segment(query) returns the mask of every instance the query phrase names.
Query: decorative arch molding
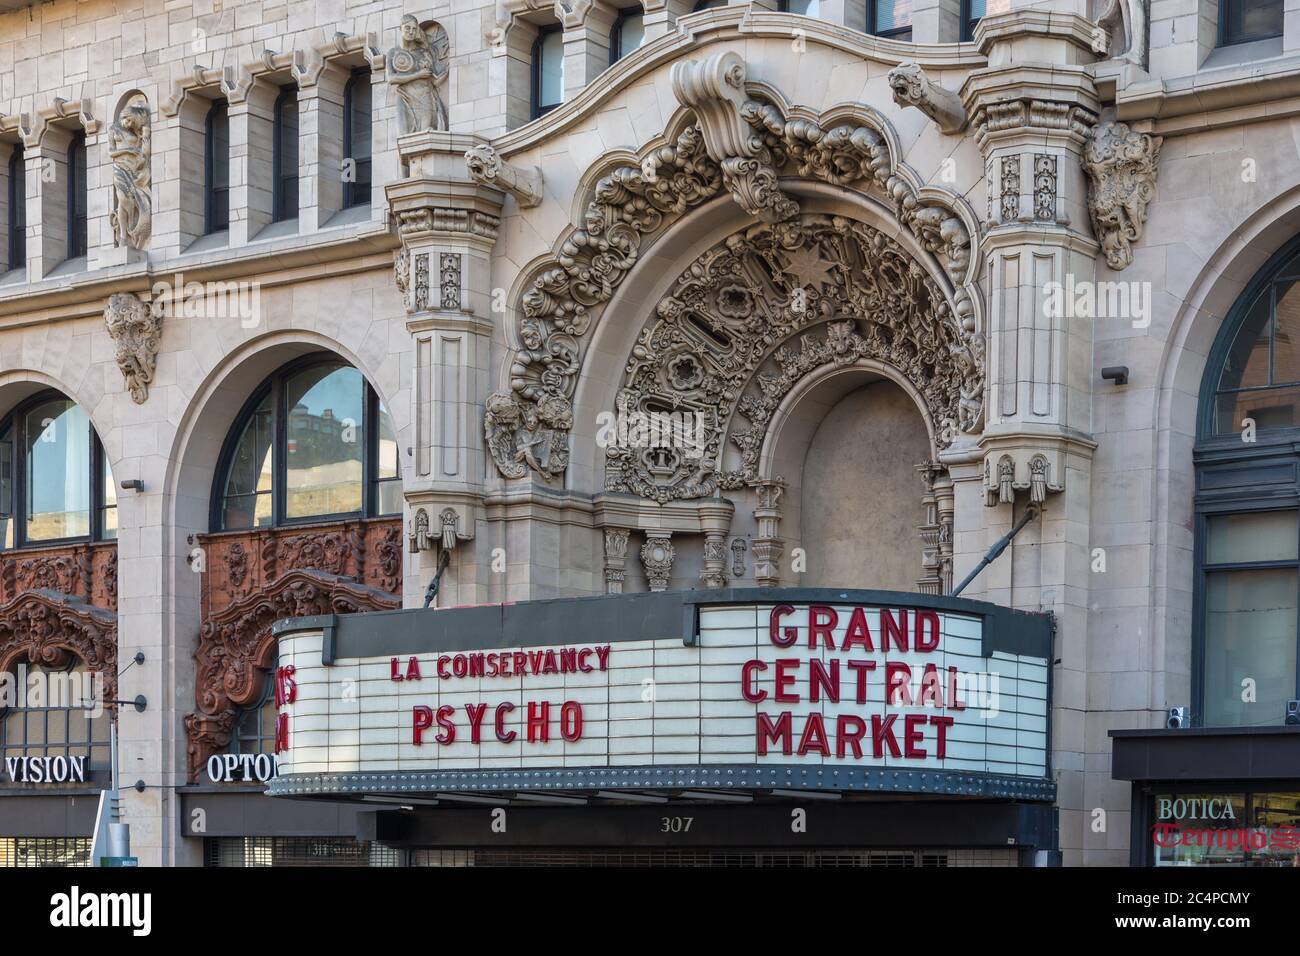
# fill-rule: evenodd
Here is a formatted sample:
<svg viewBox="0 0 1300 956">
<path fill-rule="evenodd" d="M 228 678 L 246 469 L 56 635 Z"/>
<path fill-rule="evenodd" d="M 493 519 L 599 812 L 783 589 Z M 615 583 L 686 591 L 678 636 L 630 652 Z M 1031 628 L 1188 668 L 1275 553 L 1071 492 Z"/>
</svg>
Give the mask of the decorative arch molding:
<svg viewBox="0 0 1300 956">
<path fill-rule="evenodd" d="M 53 589 L 35 588 L 24 592 L 0 607 L 0 671 L 8 670 L 20 663 L 57 667 L 66 663 L 69 655 L 78 657 L 91 669 L 102 674 L 105 701 L 115 701 L 117 696 L 117 616 L 114 612 L 88 604 L 76 597 Z"/>
<path fill-rule="evenodd" d="M 637 262 L 645 242 L 683 214 L 726 191 L 742 209 L 786 237 L 792 242 L 801 204 L 781 186 L 783 177 L 797 176 L 857 190 L 883 203 L 938 263 L 952 291 L 933 285 L 936 307 L 942 301 L 958 332 L 965 356 L 953 358 L 971 367 L 958 378 L 970 393 L 965 414 L 950 416 L 954 427 L 944 433 L 945 447 L 961 432 L 976 433 L 983 427 L 983 337 L 977 327 L 974 280 L 978 272 L 978 221 L 963 199 L 942 189 L 922 186 L 920 178 L 901 161 L 897 135 L 881 115 L 866 107 L 845 104 L 820 114 L 788 105 L 772 90 L 745 82 L 744 62 L 729 50 L 700 61 L 682 61 L 673 66 L 673 90 L 694 121 L 642 149 L 639 166 L 623 165 L 599 179 L 583 215 L 556 243 L 553 254 L 531 269 L 520 298 L 517 340 L 521 346 L 511 358 L 508 389 L 489 396 L 484 417 L 485 439 L 498 471 L 508 479 L 525 478 L 531 470 L 548 479 L 560 478 L 568 468 L 574 394 L 591 327 L 616 289 Z M 913 261 L 918 276 L 926 271 Z"/>
<path fill-rule="evenodd" d="M 261 673 L 272 665 L 277 641 L 271 627 L 278 619 L 396 609 L 400 606 L 400 598 L 347 577 L 324 571 L 302 568 L 287 571 L 267 587 L 232 604 L 207 621 L 201 628 L 196 658 L 196 711 L 184 717 L 188 741 L 187 753 L 190 778 L 194 780 L 209 757 L 228 748 L 239 708 L 257 700 L 262 690 Z"/>
<path fill-rule="evenodd" d="M 614 412 L 621 432 L 606 442 L 605 488 L 667 503 L 750 486 L 765 477 L 760 462 L 769 427 L 782 403 L 810 377 L 866 362 L 888 368 L 917 400 L 936 454 L 959 434 L 981 428 L 983 407 L 983 341 L 977 332 L 965 330 L 939 285 L 896 241 L 870 225 L 839 215 L 802 215 L 799 219 L 750 227 L 719 242 L 690 263 L 659 302 L 632 350 Z M 663 421 L 693 441 L 662 441 L 663 434 L 623 434 L 624 422 L 640 430 Z M 670 417 L 682 411 L 693 417 L 693 423 Z"/>
</svg>

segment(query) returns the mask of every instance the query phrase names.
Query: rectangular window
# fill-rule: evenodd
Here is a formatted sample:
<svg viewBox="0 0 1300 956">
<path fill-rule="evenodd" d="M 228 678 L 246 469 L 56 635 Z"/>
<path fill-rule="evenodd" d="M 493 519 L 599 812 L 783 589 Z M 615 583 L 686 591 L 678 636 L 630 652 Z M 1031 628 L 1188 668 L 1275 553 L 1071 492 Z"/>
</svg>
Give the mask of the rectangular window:
<svg viewBox="0 0 1300 956">
<path fill-rule="evenodd" d="M 1220 0 L 1220 47 L 1283 36 L 1283 0 Z"/>
<path fill-rule="evenodd" d="M 78 130 L 73 136 L 67 158 L 68 193 L 67 198 L 67 260 L 86 256 L 88 247 L 86 139 L 84 130 Z"/>
<path fill-rule="evenodd" d="M 966 41 L 972 41 L 976 24 L 986 15 L 986 0 L 962 0 L 962 33 L 961 40 Z"/>
<path fill-rule="evenodd" d="M 564 57 L 563 34 L 559 27 L 542 29 L 533 47 L 533 118 L 543 115 L 561 104 L 563 100 L 564 76 Z"/>
<path fill-rule="evenodd" d="M 102 485 L 98 508 L 98 540 L 116 540 L 118 530 L 116 487 L 107 455 L 100 449 L 99 454 L 102 464 L 100 481 Z"/>
<path fill-rule="evenodd" d="M 296 219 L 299 211 L 298 198 L 298 144 L 299 124 L 298 103 L 295 88 L 285 87 L 276 101 L 274 157 L 275 195 L 275 222 Z"/>
<path fill-rule="evenodd" d="M 1205 520 L 1203 601 L 1204 613 L 1201 658 L 1201 694 L 1200 723 L 1205 726 L 1278 726 L 1284 721 L 1286 702 L 1297 696 L 1297 622 L 1300 611 L 1300 517 L 1295 510 L 1208 516 Z"/>
<path fill-rule="evenodd" d="M 369 70 L 361 69 L 354 72 L 345 90 L 344 121 L 344 161 L 351 161 L 351 177 L 344 180 L 344 208 L 367 205 L 371 202 L 372 174 L 372 116 L 371 75 Z"/>
<path fill-rule="evenodd" d="M 26 203 L 25 158 L 23 147 L 20 143 L 13 145 L 10 156 L 8 171 L 9 180 L 7 201 L 9 217 L 7 266 L 9 270 L 24 268 L 26 263 Z"/>
<path fill-rule="evenodd" d="M 1151 863 L 1155 866 L 1300 866 L 1300 792 L 1205 791 L 1158 793 L 1151 794 L 1149 807 Z"/>
<path fill-rule="evenodd" d="M 869 15 L 868 32 L 877 36 L 905 41 L 912 41 L 912 7 L 911 0 L 873 0 L 869 6 Z"/>
<path fill-rule="evenodd" d="M 205 204 L 205 233 L 209 234 L 226 230 L 229 226 L 229 121 L 227 104 L 223 101 L 212 104 L 206 120 L 205 154 L 206 189 Z"/>
</svg>

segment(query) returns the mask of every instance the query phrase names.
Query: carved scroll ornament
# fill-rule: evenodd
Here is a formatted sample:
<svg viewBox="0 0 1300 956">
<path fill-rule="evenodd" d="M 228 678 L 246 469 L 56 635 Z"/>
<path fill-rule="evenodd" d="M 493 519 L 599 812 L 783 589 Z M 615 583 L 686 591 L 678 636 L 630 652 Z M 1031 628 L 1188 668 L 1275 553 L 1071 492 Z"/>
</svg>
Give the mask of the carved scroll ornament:
<svg viewBox="0 0 1300 956">
<path fill-rule="evenodd" d="M 1093 127 L 1085 147 L 1083 165 L 1089 179 L 1088 209 L 1095 232 L 1110 267 L 1118 272 L 1133 262 L 1133 244 L 1142 237 L 1147 216 L 1147 206 L 1154 196 L 1162 138 L 1132 131 L 1124 122 L 1108 122 Z"/>
<path fill-rule="evenodd" d="M 115 344 L 115 356 L 133 401 L 142 405 L 148 398 L 148 387 L 153 379 L 160 342 L 163 318 L 160 313 L 131 293 L 115 293 L 109 297 L 104 314 L 107 329 Z"/>
<path fill-rule="evenodd" d="M 973 279 L 972 236 L 958 200 L 937 198 L 893 157 L 884 121 L 869 110 L 827 126 L 802 114 L 789 118 L 774 104 L 745 96 L 743 61 L 731 53 L 673 67 L 674 90 L 697 117 L 670 142 L 656 144 L 642 153 L 640 166 L 620 166 L 599 180 L 581 221 L 560 240 L 551 259 L 534 273 L 522 296 L 517 350 L 512 358 L 509 389 L 490 396 L 483 419 L 487 443 L 498 471 L 506 478 L 524 478 L 530 470 L 551 479 L 567 469 L 573 398 L 585 338 L 597 309 L 609 300 L 638 259 L 644 237 L 726 189 L 741 207 L 771 226 L 797 217 L 800 204 L 780 188 L 779 177 L 800 176 L 846 187 L 858 187 L 885 202 L 926 251 L 934 255 L 958 288 Z M 952 299 L 956 322 L 975 331 L 972 296 L 961 290 Z M 967 416 L 971 431 L 982 427 L 982 416 Z"/>
<path fill-rule="evenodd" d="M 117 616 L 115 612 L 96 607 L 63 593 L 44 589 L 24 591 L 0 609 L 0 670 L 8 670 L 20 663 L 58 667 L 66 663 L 68 655 L 73 655 L 102 676 L 105 700 L 111 701 L 117 698 Z"/>
<path fill-rule="evenodd" d="M 685 413 L 704 428 L 695 442 L 612 442 L 606 448 L 606 490 L 636 494 L 660 502 L 713 496 L 716 491 L 750 486 L 759 479 L 759 458 L 771 419 L 784 398 L 803 380 L 816 372 L 869 360 L 895 368 L 920 395 L 941 447 L 948 445 L 957 434 L 983 428 L 984 341 L 971 319 L 958 318 L 938 284 L 893 240 L 868 225 L 841 217 L 808 215 L 794 222 L 755 227 L 727 238 L 690 263 L 664 297 L 634 345 L 617 402 L 618 421 L 649 421 L 657 409 Z M 730 463 L 724 437 L 734 450 Z"/>
</svg>

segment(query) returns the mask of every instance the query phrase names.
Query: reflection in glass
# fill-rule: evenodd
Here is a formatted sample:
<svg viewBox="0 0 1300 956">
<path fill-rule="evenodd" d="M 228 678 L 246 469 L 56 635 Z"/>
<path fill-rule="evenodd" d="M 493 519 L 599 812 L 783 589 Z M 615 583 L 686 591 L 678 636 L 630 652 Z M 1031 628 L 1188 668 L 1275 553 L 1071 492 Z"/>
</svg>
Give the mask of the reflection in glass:
<svg viewBox="0 0 1300 956">
<path fill-rule="evenodd" d="M 82 409 L 67 399 L 56 399 L 37 405 L 26 413 L 26 517 L 25 538 L 29 541 L 45 541 L 89 535 L 90 489 L 89 485 L 91 444 L 88 418 Z"/>
<path fill-rule="evenodd" d="M 1203 722 L 1206 726 L 1260 726 L 1281 724 L 1287 700 L 1296 696 L 1297 570 L 1293 568 L 1215 571 L 1206 575 Z M 1242 700 L 1246 686 L 1254 687 L 1253 703 Z"/>
<path fill-rule="evenodd" d="M 362 511 L 362 463 L 365 444 L 363 398 L 365 391 L 361 374 L 351 366 L 323 365 L 306 369 L 291 376 L 286 383 L 286 473 L 285 516 L 291 519 Z"/>
<path fill-rule="evenodd" d="M 272 497 L 272 397 L 269 391 L 250 417 L 239 440 L 229 467 L 224 497 L 222 527 L 227 530 L 269 526 L 273 520 Z"/>
<path fill-rule="evenodd" d="M 378 402 L 378 443 L 376 465 L 377 497 L 376 503 L 376 515 L 399 514 L 402 510 L 402 496 L 398 456 L 398 446 L 392 419 L 383 403 Z"/>
</svg>

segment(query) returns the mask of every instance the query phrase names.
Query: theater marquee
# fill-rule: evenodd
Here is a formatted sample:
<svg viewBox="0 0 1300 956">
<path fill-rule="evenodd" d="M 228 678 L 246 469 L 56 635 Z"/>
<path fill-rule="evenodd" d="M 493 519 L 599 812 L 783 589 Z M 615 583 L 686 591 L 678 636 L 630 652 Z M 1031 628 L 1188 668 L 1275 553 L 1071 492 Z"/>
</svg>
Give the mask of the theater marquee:
<svg viewBox="0 0 1300 956">
<path fill-rule="evenodd" d="M 763 590 L 621 596 L 437 611 L 405 611 L 281 623 L 280 649 L 282 753 L 270 793 L 286 795 L 411 791 L 716 787 L 908 791 L 1051 799 L 1047 759 L 1050 629 L 1046 618 L 970 601 L 880 592 Z"/>
</svg>

